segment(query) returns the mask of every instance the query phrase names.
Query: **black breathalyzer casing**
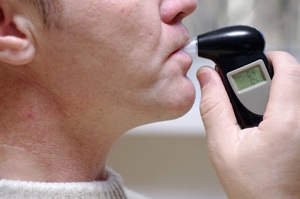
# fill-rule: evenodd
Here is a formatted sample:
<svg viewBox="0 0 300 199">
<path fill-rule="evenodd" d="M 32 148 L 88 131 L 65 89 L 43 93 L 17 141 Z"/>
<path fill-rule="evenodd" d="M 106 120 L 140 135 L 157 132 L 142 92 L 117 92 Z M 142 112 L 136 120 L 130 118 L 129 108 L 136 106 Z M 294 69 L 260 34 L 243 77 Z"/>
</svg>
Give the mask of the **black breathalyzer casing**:
<svg viewBox="0 0 300 199">
<path fill-rule="evenodd" d="M 237 97 L 233 90 L 233 89 L 228 80 L 227 75 L 230 72 L 255 61 L 259 60 L 263 61 L 271 79 L 273 76 L 273 70 L 269 63 L 269 62 L 264 53 L 265 41 L 261 32 L 254 28 L 247 26 L 237 25 L 239 26 L 232 26 L 223 28 L 197 36 L 198 56 L 206 58 L 214 61 L 216 65 L 216 69 L 219 73 L 231 101 L 238 122 L 242 128 L 257 126 L 262 120 L 263 116 L 250 112 Z"/>
</svg>

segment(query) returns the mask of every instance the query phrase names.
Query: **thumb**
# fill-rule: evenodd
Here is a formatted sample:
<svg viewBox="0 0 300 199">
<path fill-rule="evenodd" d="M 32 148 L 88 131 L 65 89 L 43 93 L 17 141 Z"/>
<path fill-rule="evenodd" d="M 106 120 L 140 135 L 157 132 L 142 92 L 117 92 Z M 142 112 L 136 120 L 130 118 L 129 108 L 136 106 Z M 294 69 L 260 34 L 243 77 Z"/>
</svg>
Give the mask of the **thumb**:
<svg viewBox="0 0 300 199">
<path fill-rule="evenodd" d="M 218 73 L 213 69 L 209 67 L 201 67 L 197 73 L 197 78 L 200 84 L 201 90 L 201 95 L 200 110 L 203 122 L 206 130 L 208 141 L 215 141 L 218 143 L 223 142 L 223 144 L 226 139 L 230 139 L 232 136 L 236 137 L 239 129 L 228 95 Z"/>
</svg>

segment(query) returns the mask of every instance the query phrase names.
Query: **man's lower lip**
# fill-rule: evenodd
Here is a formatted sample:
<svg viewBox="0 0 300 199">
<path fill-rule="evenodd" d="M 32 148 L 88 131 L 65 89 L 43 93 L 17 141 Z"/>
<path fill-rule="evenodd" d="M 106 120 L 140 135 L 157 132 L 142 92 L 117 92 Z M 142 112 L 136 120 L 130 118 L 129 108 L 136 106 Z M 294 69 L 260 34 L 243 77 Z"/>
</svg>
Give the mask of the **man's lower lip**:
<svg viewBox="0 0 300 199">
<path fill-rule="evenodd" d="M 183 51 L 180 49 L 175 51 L 170 55 L 170 57 L 172 56 L 176 56 L 176 55 L 184 57 L 185 61 L 184 63 L 181 64 L 184 66 L 184 70 L 187 74 L 188 71 L 191 67 L 193 61 L 191 57 Z"/>
</svg>

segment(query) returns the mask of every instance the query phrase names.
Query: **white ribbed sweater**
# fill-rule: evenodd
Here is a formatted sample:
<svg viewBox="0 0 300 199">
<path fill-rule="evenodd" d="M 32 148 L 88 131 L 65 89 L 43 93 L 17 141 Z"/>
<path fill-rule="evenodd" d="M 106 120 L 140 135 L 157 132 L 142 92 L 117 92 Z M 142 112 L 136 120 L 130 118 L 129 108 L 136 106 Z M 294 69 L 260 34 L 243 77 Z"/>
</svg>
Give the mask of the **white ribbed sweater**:
<svg viewBox="0 0 300 199">
<path fill-rule="evenodd" d="M 117 173 L 107 168 L 108 179 L 105 181 L 85 182 L 79 183 L 51 183 L 29 182 L 6 180 L 0 180 L 0 198 L 3 199 L 144 199 L 146 198 L 124 188 L 121 177 Z"/>
</svg>

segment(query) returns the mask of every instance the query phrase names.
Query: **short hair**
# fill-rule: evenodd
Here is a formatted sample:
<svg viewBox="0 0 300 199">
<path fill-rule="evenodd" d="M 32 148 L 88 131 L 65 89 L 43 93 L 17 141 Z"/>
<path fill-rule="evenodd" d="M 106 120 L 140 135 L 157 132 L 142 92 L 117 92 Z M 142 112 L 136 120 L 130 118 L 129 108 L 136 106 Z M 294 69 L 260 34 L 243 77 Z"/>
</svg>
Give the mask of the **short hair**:
<svg viewBox="0 0 300 199">
<path fill-rule="evenodd" d="M 54 25 L 55 26 L 57 26 L 58 20 L 59 17 L 61 13 L 62 7 L 60 0 L 28 0 L 30 4 L 31 4 L 35 7 L 42 18 L 43 23 L 49 28 L 50 27 Z"/>
</svg>

